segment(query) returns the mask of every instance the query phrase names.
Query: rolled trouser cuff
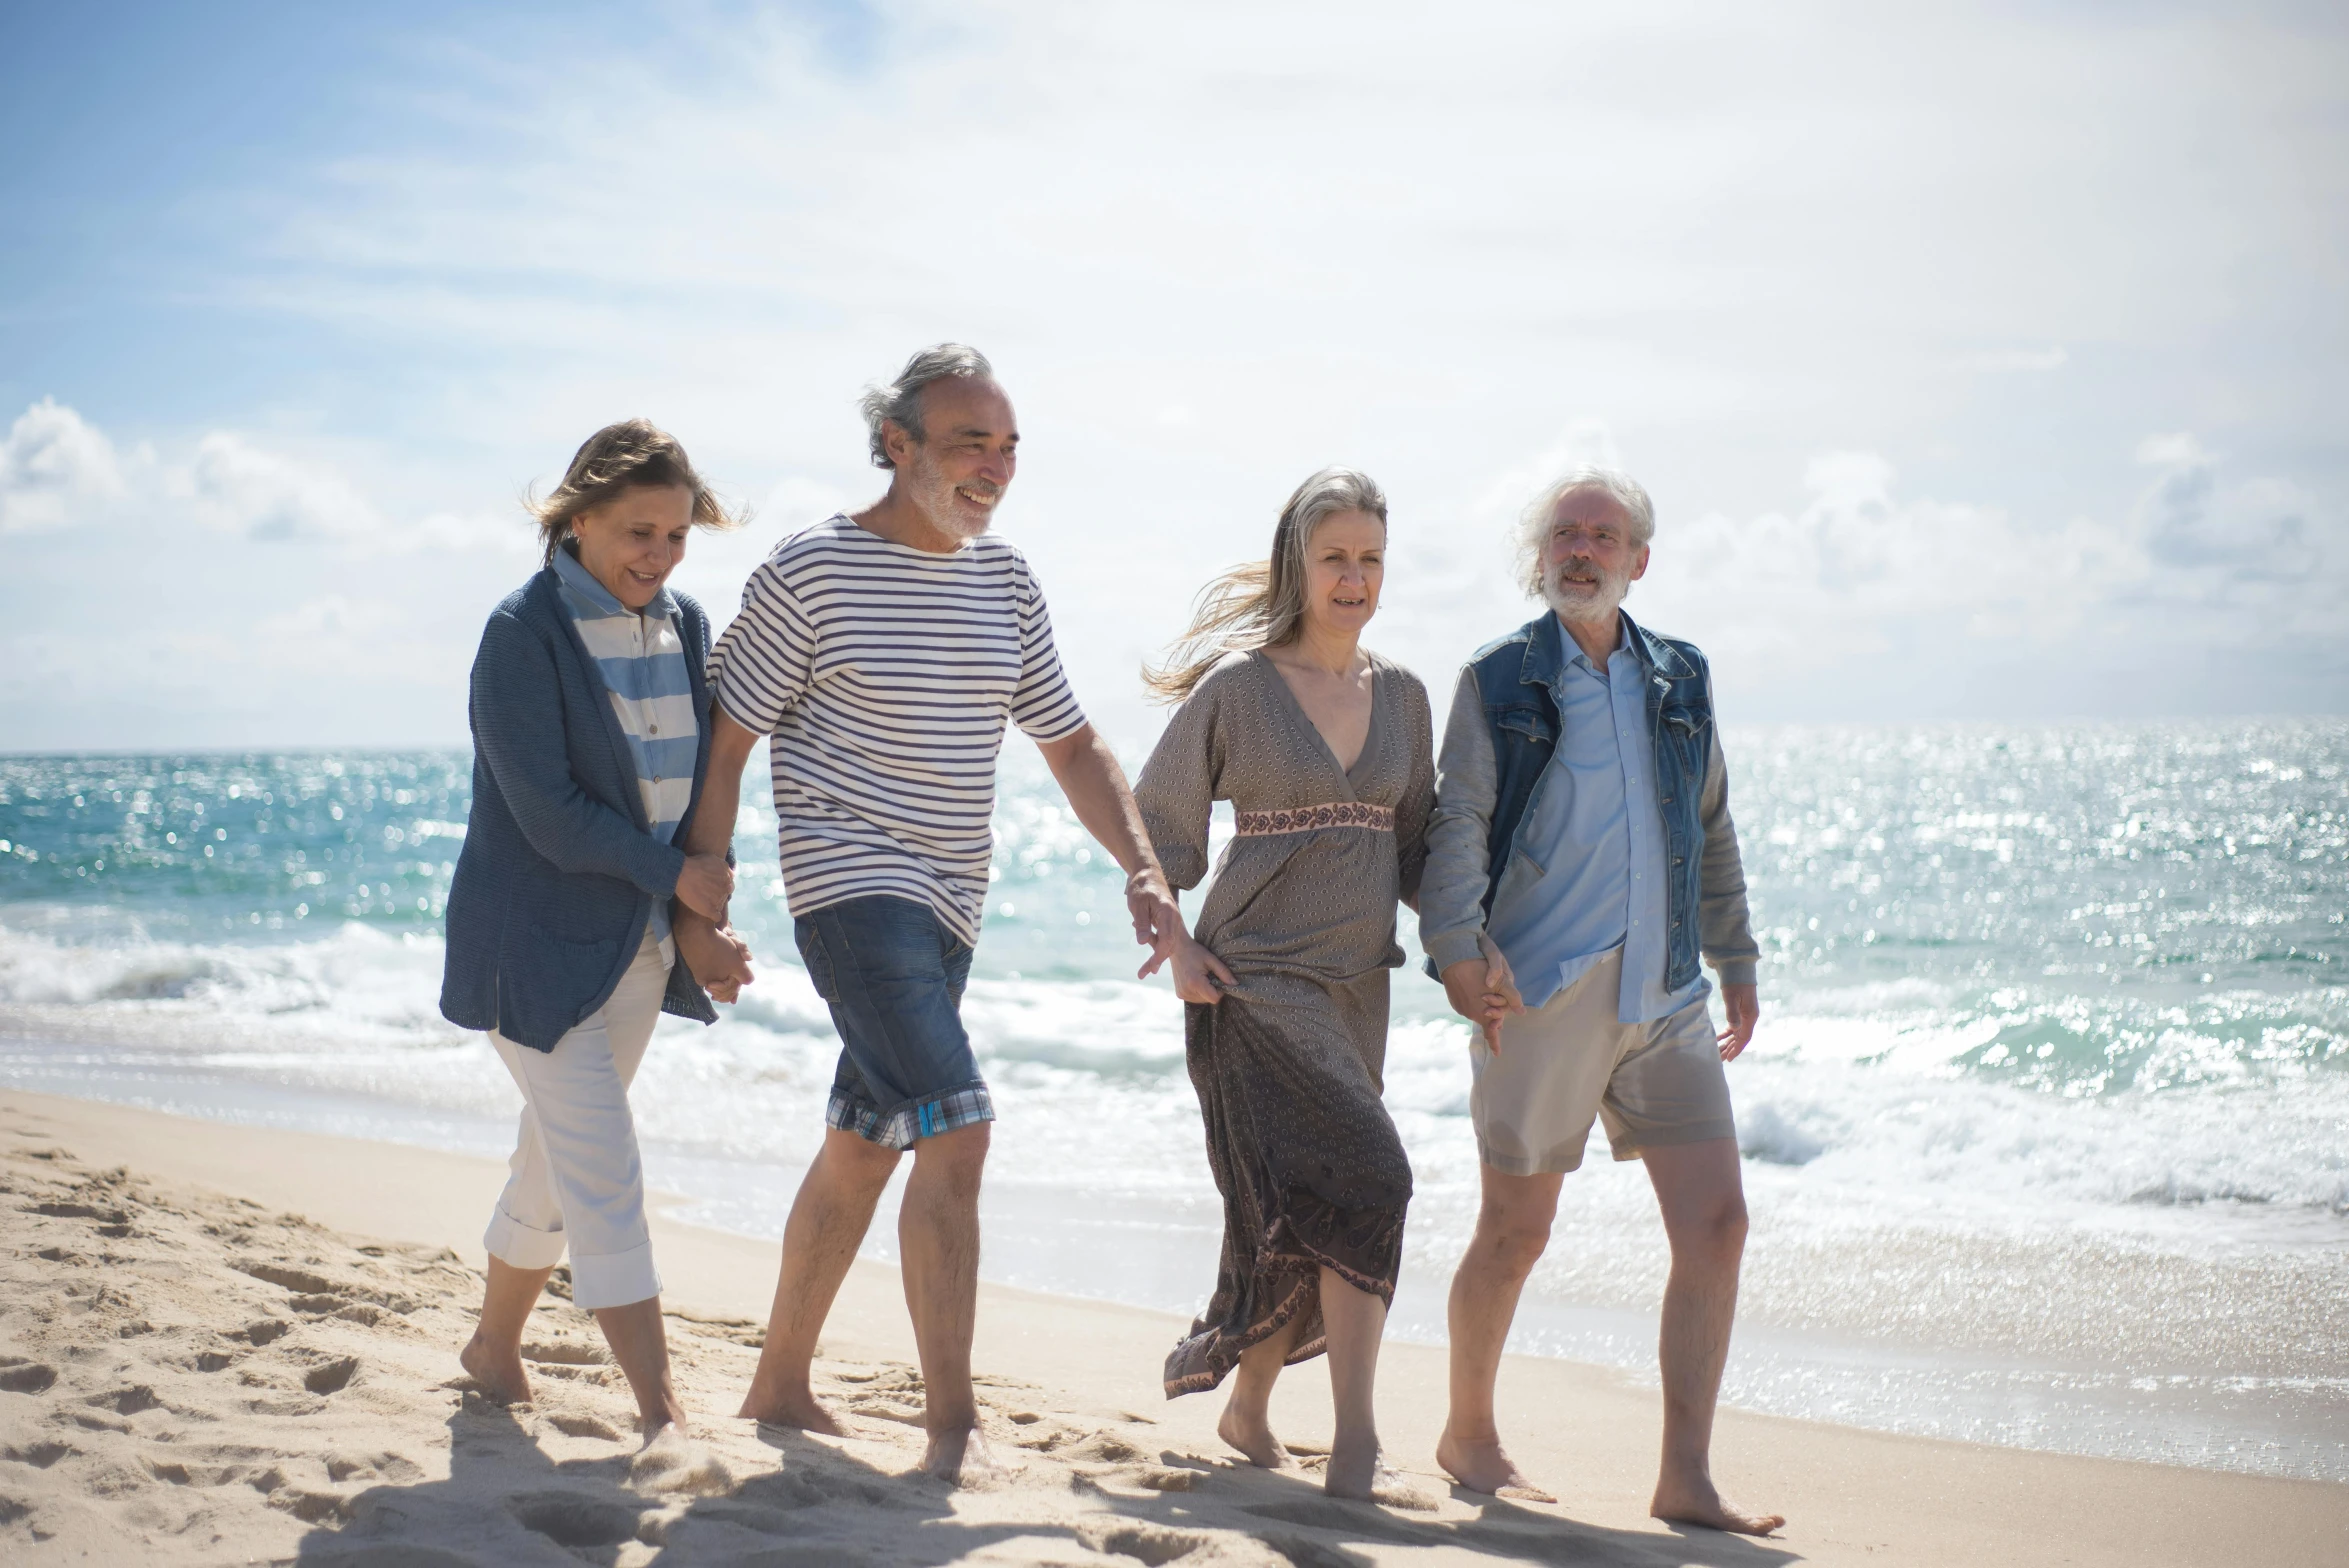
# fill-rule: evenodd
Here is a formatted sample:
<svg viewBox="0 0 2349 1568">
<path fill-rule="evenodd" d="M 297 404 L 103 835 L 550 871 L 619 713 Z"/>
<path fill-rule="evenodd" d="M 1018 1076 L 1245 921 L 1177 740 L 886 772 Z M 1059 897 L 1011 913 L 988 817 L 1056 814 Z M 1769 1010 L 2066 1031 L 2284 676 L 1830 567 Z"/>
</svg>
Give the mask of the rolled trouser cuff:
<svg viewBox="0 0 2349 1568">
<path fill-rule="evenodd" d="M 663 1286 L 653 1260 L 650 1241 L 622 1253 L 585 1257 L 574 1254 L 571 1260 L 573 1302 L 579 1308 L 590 1311 L 631 1305 L 660 1295 Z"/>
<path fill-rule="evenodd" d="M 566 1250 L 567 1236 L 563 1229 L 544 1230 L 526 1225 L 499 1208 L 495 1212 L 483 1238 L 484 1249 L 489 1255 L 518 1269 L 530 1270 L 551 1268 L 561 1261 Z"/>
</svg>

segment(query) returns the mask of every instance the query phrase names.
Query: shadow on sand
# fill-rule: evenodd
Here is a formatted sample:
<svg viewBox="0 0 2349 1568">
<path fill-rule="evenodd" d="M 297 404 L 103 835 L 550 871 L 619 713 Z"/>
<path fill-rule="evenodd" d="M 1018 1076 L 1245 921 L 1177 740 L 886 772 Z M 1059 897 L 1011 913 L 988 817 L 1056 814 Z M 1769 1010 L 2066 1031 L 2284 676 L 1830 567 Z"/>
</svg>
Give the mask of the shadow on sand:
<svg viewBox="0 0 2349 1568">
<path fill-rule="evenodd" d="M 794 1432 L 762 1428 L 759 1435 L 778 1463 L 715 1496 L 684 1498 L 630 1489 L 630 1453 L 555 1462 L 512 1412 L 471 1398 L 450 1419 L 452 1471 L 449 1481 L 373 1487 L 353 1498 L 346 1524 L 320 1527 L 303 1539 L 295 1561 L 318 1568 L 471 1568 L 659 1563 L 679 1568 L 933 1568 L 1015 1540 L 1024 1547 L 990 1560 L 1072 1564 L 1095 1552 L 1146 1564 L 1283 1560 L 1297 1568 L 1370 1568 L 1365 1548 L 1451 1548 L 1502 1562 L 1722 1568 L 1776 1568 L 1797 1556 L 1784 1548 L 1700 1529 L 1668 1535 L 1607 1529 L 1456 1491 L 1455 1498 L 1482 1505 L 1473 1518 L 1424 1519 L 1386 1508 L 1331 1499 L 1300 1475 L 1211 1466 L 1170 1450 L 1160 1460 L 1197 1476 L 1188 1490 L 1148 1489 L 1117 1473 L 1036 1456 L 1030 1466 L 1058 1470 L 1082 1503 L 1084 1518 L 1049 1523 L 983 1522 L 957 1516 L 949 1488 L 921 1476 L 887 1472 L 841 1448 Z M 1232 1531 L 1258 1546 L 1234 1558 Z"/>
</svg>

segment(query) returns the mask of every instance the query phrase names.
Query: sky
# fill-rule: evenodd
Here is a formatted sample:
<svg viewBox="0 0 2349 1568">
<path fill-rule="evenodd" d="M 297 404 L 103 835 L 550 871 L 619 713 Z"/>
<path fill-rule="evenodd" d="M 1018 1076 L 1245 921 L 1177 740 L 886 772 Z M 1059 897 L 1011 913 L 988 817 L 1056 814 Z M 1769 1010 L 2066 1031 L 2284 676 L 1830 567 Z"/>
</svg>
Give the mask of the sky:
<svg viewBox="0 0 2349 1568">
<path fill-rule="evenodd" d="M 1706 648 L 1732 722 L 2086 719 L 2349 711 L 2349 19 L 2331 5 L 1085 4 L 38 6 L 0 4 L 0 539 L 14 592 L 0 635 L 0 750 L 462 744 L 466 677 L 485 614 L 535 568 L 523 503 L 598 425 L 640 414 L 674 431 L 750 525 L 695 541 L 676 581 L 725 621 L 749 569 L 789 530 L 877 496 L 854 397 L 924 343 L 958 338 L 990 354 L 1020 413 L 1023 461 L 997 524 L 1036 564 L 1079 694 L 1113 738 L 1144 743 L 1160 721 L 1135 679 L 1216 569 L 1262 553 L 1288 490 L 1325 463 L 1365 468 L 1390 494 L 1392 564 L 1370 642 L 1445 691 L 1462 658 L 1534 614 L 1508 573 L 1508 533 L 1527 496 L 1571 462 L 1615 463 L 1654 493 L 1659 531 L 1630 613 Z"/>
</svg>

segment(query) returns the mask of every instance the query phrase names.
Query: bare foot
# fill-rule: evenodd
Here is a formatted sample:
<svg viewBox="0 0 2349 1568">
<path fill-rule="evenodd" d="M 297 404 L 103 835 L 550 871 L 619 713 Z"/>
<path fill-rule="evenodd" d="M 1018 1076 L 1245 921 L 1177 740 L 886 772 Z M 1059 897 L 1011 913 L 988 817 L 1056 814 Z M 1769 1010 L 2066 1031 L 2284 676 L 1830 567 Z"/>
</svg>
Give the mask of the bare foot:
<svg viewBox="0 0 2349 1568">
<path fill-rule="evenodd" d="M 1393 1478 L 1380 1463 L 1380 1454 L 1376 1441 L 1354 1442 L 1341 1433 L 1334 1441 L 1324 1471 L 1324 1489 L 1329 1495 L 1368 1500 L 1373 1497 L 1382 1479 L 1391 1483 Z"/>
<path fill-rule="evenodd" d="M 1016 1463 L 998 1455 L 976 1426 L 931 1433 L 920 1471 L 961 1488 L 983 1490 L 1009 1480 L 1019 1470 Z"/>
<path fill-rule="evenodd" d="M 1294 1467 L 1294 1456 L 1277 1438 L 1262 1417 L 1246 1418 L 1228 1403 L 1218 1422 L 1217 1431 L 1220 1438 L 1258 1467 L 1275 1470 Z"/>
<path fill-rule="evenodd" d="M 632 1483 L 643 1490 L 700 1495 L 717 1495 L 732 1491 L 736 1482 L 730 1470 L 718 1457 L 692 1438 L 679 1422 L 665 1420 L 657 1425 L 647 1425 L 645 1444 L 630 1461 L 629 1472 Z"/>
<path fill-rule="evenodd" d="M 1670 1522 L 1691 1523 L 1729 1532 L 1767 1537 L 1786 1523 L 1783 1515 L 1751 1515 L 1725 1502 L 1708 1478 L 1702 1476 L 1687 1480 L 1661 1479 L 1651 1504 L 1651 1516 Z"/>
<path fill-rule="evenodd" d="M 1467 1489 L 1512 1499 L 1555 1504 L 1556 1496 L 1526 1479 L 1496 1439 L 1472 1441 L 1457 1439 L 1447 1427 L 1434 1452 L 1440 1467 Z"/>
<path fill-rule="evenodd" d="M 1430 1512 L 1438 1507 L 1436 1500 L 1408 1483 L 1383 1463 L 1375 1442 L 1358 1448 L 1342 1441 L 1334 1446 L 1324 1470 L 1324 1492 L 1329 1496 L 1368 1501 L 1387 1506 Z"/>
<path fill-rule="evenodd" d="M 837 1436 L 848 1435 L 829 1412 L 804 1388 L 791 1393 L 768 1394 L 753 1386 L 737 1413 L 738 1418 L 751 1419 L 761 1424 L 802 1430 L 822 1435 Z"/>
<path fill-rule="evenodd" d="M 501 1350 L 488 1344 L 477 1335 L 460 1350 L 460 1364 L 489 1397 L 502 1404 L 529 1403 L 532 1398 L 531 1389 L 518 1346 Z"/>
</svg>

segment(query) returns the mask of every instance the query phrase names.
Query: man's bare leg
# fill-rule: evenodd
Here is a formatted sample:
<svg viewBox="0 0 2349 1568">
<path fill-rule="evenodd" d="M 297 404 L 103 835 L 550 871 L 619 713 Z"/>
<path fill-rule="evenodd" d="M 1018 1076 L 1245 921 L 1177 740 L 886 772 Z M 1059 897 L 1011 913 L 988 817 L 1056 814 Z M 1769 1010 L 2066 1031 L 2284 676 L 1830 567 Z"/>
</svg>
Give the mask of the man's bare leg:
<svg viewBox="0 0 2349 1568">
<path fill-rule="evenodd" d="M 1375 1494 L 1380 1478 L 1380 1447 L 1375 1425 L 1374 1382 L 1388 1304 L 1378 1296 L 1356 1288 L 1331 1268 L 1320 1269 L 1320 1295 L 1334 1405 L 1335 1433 L 1323 1483 L 1327 1494 L 1368 1500 Z"/>
<path fill-rule="evenodd" d="M 738 1416 L 838 1436 L 843 1430 L 813 1396 L 809 1373 L 822 1326 L 868 1229 L 879 1198 L 897 1164 L 899 1154 L 846 1131 L 830 1128 L 799 1190 L 786 1225 L 780 1272 L 765 1341 L 754 1377 Z"/>
<path fill-rule="evenodd" d="M 1272 1432 L 1269 1422 L 1269 1400 L 1301 1322 L 1293 1316 L 1290 1321 L 1243 1353 L 1232 1374 L 1225 1407 L 1217 1425 L 1218 1436 L 1257 1466 L 1269 1469 L 1285 1469 L 1294 1464 L 1293 1457 Z"/>
<path fill-rule="evenodd" d="M 908 1179 L 899 1220 L 902 1277 L 924 1379 L 929 1440 L 921 1469 L 937 1478 L 957 1482 L 977 1482 L 1008 1468 L 991 1453 L 979 1429 L 970 1365 L 980 1241 L 977 1205 L 991 1128 L 983 1122 L 921 1140 L 915 1150 L 915 1167 Z"/>
<path fill-rule="evenodd" d="M 1650 1512 L 1656 1517 L 1749 1534 L 1768 1534 L 1784 1523 L 1783 1516 L 1750 1514 L 1723 1501 L 1709 1473 L 1710 1436 L 1732 1328 L 1747 1220 L 1736 1143 L 1730 1138 L 1650 1150 L 1643 1153 L 1671 1246 L 1672 1264 L 1664 1296 L 1658 1357 L 1665 1399 L 1662 1465 Z"/>
<path fill-rule="evenodd" d="M 525 1403 L 533 1397 L 520 1352 L 522 1336 L 553 1268 L 523 1270 L 493 1256 L 488 1259 L 484 1303 L 472 1338 L 460 1352 L 460 1365 L 494 1399 L 502 1403 Z"/>
<path fill-rule="evenodd" d="M 1563 1178 L 1561 1174 L 1514 1175 L 1481 1166 L 1483 1196 L 1475 1232 L 1455 1274 L 1449 1297 L 1450 1410 L 1436 1453 L 1439 1465 L 1463 1486 L 1475 1491 L 1554 1502 L 1556 1497 L 1527 1480 L 1501 1446 L 1494 1409 L 1495 1386 L 1504 1346 L 1524 1282 L 1546 1247 Z"/>
</svg>

